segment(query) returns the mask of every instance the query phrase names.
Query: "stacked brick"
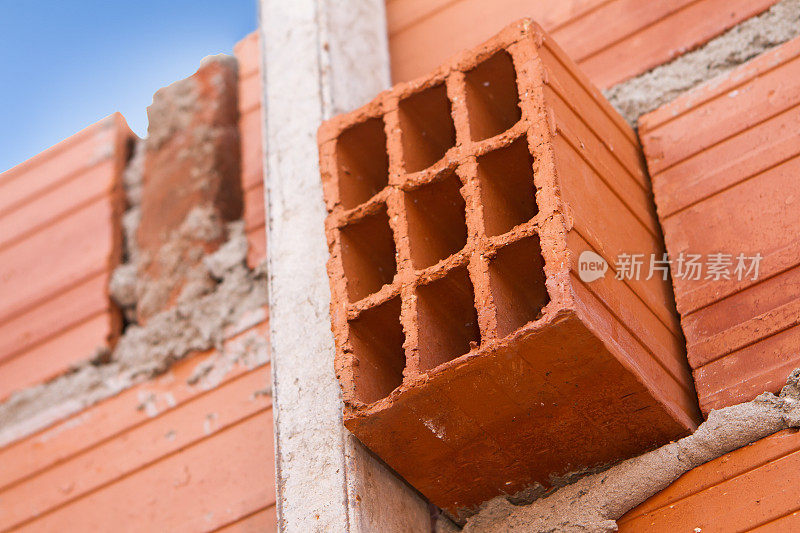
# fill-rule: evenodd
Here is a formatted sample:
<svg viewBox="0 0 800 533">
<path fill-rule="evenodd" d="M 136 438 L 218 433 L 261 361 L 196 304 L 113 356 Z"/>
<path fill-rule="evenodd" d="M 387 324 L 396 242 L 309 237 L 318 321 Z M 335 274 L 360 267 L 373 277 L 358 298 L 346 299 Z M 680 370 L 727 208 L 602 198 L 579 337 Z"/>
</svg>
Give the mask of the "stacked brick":
<svg viewBox="0 0 800 533">
<path fill-rule="evenodd" d="M 270 378 L 269 365 L 249 369 L 246 364 L 235 364 L 212 386 L 192 378 L 219 354 L 217 350 L 189 355 L 159 377 L 125 391 L 37 433 L 0 448 L 0 531 L 195 531 L 276 531 L 272 405 L 271 397 L 263 391 Z M 249 317 L 233 329 L 222 347 L 226 352 L 247 350 L 256 335 L 265 338 L 269 324 L 263 315 Z"/>
<path fill-rule="evenodd" d="M 133 136 L 121 114 L 114 114 L 87 128 L 31 159 L 0 175 L 0 400 L 7 398 L 10 393 L 63 373 L 73 364 L 112 347 L 120 331 L 122 317 L 108 296 L 108 282 L 111 273 L 121 260 L 121 236 L 120 215 L 124 207 L 122 175 Z"/>
<path fill-rule="evenodd" d="M 800 244 L 797 239 L 800 216 L 798 189 L 800 182 L 800 139 L 797 134 L 800 117 L 800 40 L 794 40 L 691 92 L 641 119 L 640 130 L 668 252 L 672 256 L 675 294 L 702 411 L 747 401 L 765 391 L 777 392 L 793 369 L 800 365 Z M 679 258 L 687 259 L 699 255 L 705 268 L 699 275 L 677 264 Z"/>
<path fill-rule="evenodd" d="M 668 283 L 659 278 L 617 281 L 610 275 L 588 284 L 579 279 L 577 260 L 582 251 L 593 251 L 612 264 L 619 253 L 662 254 L 663 250 L 635 135 L 541 28 L 527 20 L 514 24 L 481 47 L 458 56 L 426 78 L 396 86 L 362 108 L 324 124 L 319 131 L 321 169 L 329 215 L 326 221 L 337 371 L 345 398 L 345 426 L 419 491 L 456 518 L 497 493 L 514 493 L 536 482 L 547 485 L 551 477 L 629 457 L 694 429 L 698 415 Z"/>
<path fill-rule="evenodd" d="M 265 200 L 264 195 L 263 166 L 261 95 L 261 70 L 258 32 L 254 32 L 237 44 L 234 49 L 239 67 L 239 128 L 241 148 L 241 164 L 242 186 L 244 197 L 244 215 L 248 244 L 248 265 L 253 269 L 266 258 Z"/>
<path fill-rule="evenodd" d="M 796 500 L 800 484 L 796 474 L 800 466 L 800 433 L 794 430 L 785 430 L 698 467 L 682 476 L 669 487 L 629 512 L 617 522 L 621 533 L 661 533 L 667 531 L 700 531 L 704 533 L 723 533 L 733 531 L 746 531 L 762 533 L 794 532 L 800 528 L 800 511 Z"/>
<path fill-rule="evenodd" d="M 491 36 L 507 24 L 521 17 L 532 17 L 543 26 L 596 86 L 606 88 L 668 61 L 683 53 L 704 43 L 739 23 L 769 8 L 777 0 L 674 0 L 663 2 L 643 2 L 639 0 L 572 0 L 556 2 L 521 0 L 497 0 L 491 3 L 474 0 L 407 2 L 400 0 L 387 0 L 386 5 L 393 81 L 406 81 L 424 74 L 460 50 L 474 46 Z"/>
</svg>

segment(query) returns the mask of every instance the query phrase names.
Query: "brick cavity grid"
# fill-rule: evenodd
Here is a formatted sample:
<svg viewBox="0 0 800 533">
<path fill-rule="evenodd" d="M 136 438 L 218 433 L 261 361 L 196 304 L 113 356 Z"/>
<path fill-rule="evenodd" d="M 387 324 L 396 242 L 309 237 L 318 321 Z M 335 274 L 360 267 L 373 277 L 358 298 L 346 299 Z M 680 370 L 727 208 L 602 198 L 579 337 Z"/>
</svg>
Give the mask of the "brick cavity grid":
<svg viewBox="0 0 800 533">
<path fill-rule="evenodd" d="M 318 134 L 322 176 L 329 215 L 326 221 L 332 300 L 332 327 L 337 345 L 336 370 L 343 390 L 345 426 L 408 482 L 459 521 L 484 501 L 501 493 L 512 494 L 538 483 L 548 485 L 550 477 L 609 463 L 637 454 L 692 430 L 699 419 L 667 283 L 659 279 L 625 283 L 608 277 L 588 285 L 578 281 L 576 261 L 581 249 L 593 249 L 611 262 L 613 252 L 662 253 L 635 134 L 536 24 L 523 19 L 480 47 L 458 56 L 426 78 L 393 87 L 362 108 L 324 123 Z"/>
</svg>

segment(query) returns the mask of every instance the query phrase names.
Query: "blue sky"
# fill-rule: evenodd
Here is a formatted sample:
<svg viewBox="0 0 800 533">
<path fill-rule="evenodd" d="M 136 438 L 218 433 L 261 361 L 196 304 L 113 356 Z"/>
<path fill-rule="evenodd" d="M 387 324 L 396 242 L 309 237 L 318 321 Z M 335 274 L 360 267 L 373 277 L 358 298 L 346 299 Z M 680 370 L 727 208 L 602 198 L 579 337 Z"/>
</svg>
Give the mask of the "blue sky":
<svg viewBox="0 0 800 533">
<path fill-rule="evenodd" d="M 257 9 L 256 0 L 132 0 L 0 0 L 0 172 L 6 170 L 109 114 L 120 110 L 136 134 L 142 136 L 147 132 L 146 109 L 157 89 L 192 74 L 206 55 L 232 52 L 233 45 L 256 28 Z"/>
</svg>

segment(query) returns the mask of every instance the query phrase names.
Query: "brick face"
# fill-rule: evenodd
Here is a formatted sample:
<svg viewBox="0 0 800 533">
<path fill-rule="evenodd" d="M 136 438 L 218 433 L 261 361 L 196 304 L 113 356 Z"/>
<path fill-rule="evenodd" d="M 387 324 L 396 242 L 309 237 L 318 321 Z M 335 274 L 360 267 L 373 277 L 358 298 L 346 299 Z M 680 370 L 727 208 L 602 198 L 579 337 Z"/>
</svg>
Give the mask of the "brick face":
<svg viewBox="0 0 800 533">
<path fill-rule="evenodd" d="M 214 387 L 191 380 L 197 369 L 219 355 L 214 349 L 208 353 L 193 353 L 157 378 L 123 392 L 35 434 L 0 448 L 0 460 L 5 465 L 0 476 L 0 525 L 22 531 L 62 530 L 66 527 L 81 530 L 211 530 L 253 522 L 267 531 L 275 531 L 271 398 L 261 393 L 269 380 L 269 365 L 251 369 L 241 364 L 233 365 Z M 255 327 L 224 342 L 225 351 L 237 351 L 248 345 L 249 335 L 266 335 L 267 323 L 264 318 Z M 153 487 L 158 487 L 158 497 L 153 498 Z M 217 468 L 222 459 L 227 468 Z M 239 458 L 229 462 L 232 454 Z"/>
<path fill-rule="evenodd" d="M 636 0 L 498 0 L 490 3 L 478 0 L 430 1 L 387 0 L 386 5 L 393 81 L 398 82 L 407 81 L 422 75 L 462 49 L 475 46 L 511 22 L 521 17 L 532 17 L 546 30 L 598 87 L 607 88 L 626 79 L 644 72 L 710 40 L 735 25 L 769 8 L 776 0 L 666 0 L 655 2 Z"/>
<path fill-rule="evenodd" d="M 670 486 L 623 516 L 618 522 L 620 533 L 658 533 L 668 531 L 700 531 L 707 533 L 736 531 L 785 532 L 796 531 L 800 523 L 800 515 L 797 508 L 797 492 L 800 487 L 795 474 L 800 465 L 800 434 L 795 430 L 785 430 L 730 453 L 694 469 L 681 477 Z"/>
<path fill-rule="evenodd" d="M 798 88 L 800 69 L 800 41 L 794 40 L 762 56 L 641 119 L 640 129 L 668 251 L 675 260 L 681 253 L 709 255 L 722 252 L 733 256 L 729 280 L 699 279 L 674 278 L 676 300 L 688 346 L 688 354 L 703 411 L 749 400 L 764 391 L 779 391 L 785 375 L 797 366 L 800 335 L 797 319 L 800 302 L 797 231 L 800 226 L 800 212 L 794 204 L 798 182 L 800 143 L 795 133 L 800 122 Z M 761 253 L 758 280 L 734 274 L 737 254 L 751 257 Z"/>
<path fill-rule="evenodd" d="M 249 249 L 248 256 L 248 265 L 253 268 L 266 258 L 265 204 L 263 178 L 262 121 L 262 97 L 261 70 L 258 33 L 254 32 L 237 44 L 234 51 L 239 63 L 239 108 L 240 112 L 239 129 L 241 144 L 241 159 L 242 186 L 244 193 L 244 211 Z"/>
<path fill-rule="evenodd" d="M 501 492 L 512 493 L 536 481 L 547 484 L 550 476 L 624 458 L 692 430 L 698 417 L 668 283 L 658 280 L 580 282 L 576 259 L 583 250 L 593 250 L 611 263 L 619 252 L 663 253 L 636 136 L 548 36 L 529 21 L 520 21 L 478 49 L 464 52 L 423 80 L 396 86 L 365 107 L 321 126 L 319 134 L 321 167 L 327 205 L 333 329 L 337 344 L 336 368 L 345 396 L 345 426 L 428 498 L 455 516 Z"/>
<path fill-rule="evenodd" d="M 90 357 L 97 350 L 113 346 L 121 326 L 120 315 L 110 299 L 107 287 L 108 276 L 121 259 L 121 232 L 119 218 L 123 205 L 121 177 L 133 135 L 121 115 L 114 114 L 85 129 L 42 153 L 0 175 L 0 400 L 12 392 L 51 378 L 67 370 L 72 364 Z"/>
</svg>

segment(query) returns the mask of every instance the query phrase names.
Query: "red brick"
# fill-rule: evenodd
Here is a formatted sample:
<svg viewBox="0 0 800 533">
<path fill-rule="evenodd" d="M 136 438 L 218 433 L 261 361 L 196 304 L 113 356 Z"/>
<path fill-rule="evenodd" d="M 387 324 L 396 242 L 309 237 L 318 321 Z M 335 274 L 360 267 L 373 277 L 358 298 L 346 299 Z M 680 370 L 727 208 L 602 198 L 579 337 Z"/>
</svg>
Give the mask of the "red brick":
<svg viewBox="0 0 800 533">
<path fill-rule="evenodd" d="M 196 209 L 207 209 L 220 221 L 236 220 L 242 216 L 242 197 L 238 124 L 237 69 L 232 59 L 215 58 L 204 63 L 194 75 L 157 92 L 148 111 L 149 122 L 141 205 L 141 222 L 137 232 L 138 245 L 145 259 L 139 266 L 140 274 L 161 283 L 157 294 L 150 293 L 144 302 L 140 299 L 137 311 L 140 320 L 171 306 L 186 281 L 184 277 L 189 270 L 198 264 L 203 255 L 191 252 L 198 247 L 207 252 L 213 251 L 225 238 L 224 231 L 213 237 L 199 237 L 194 241 L 176 235 L 191 212 Z M 182 241 L 180 246 L 182 258 L 158 256 L 167 244 L 178 239 Z"/>
<path fill-rule="evenodd" d="M 396 86 L 362 108 L 324 124 L 319 131 L 321 170 L 329 214 L 326 225 L 331 255 L 328 265 L 332 294 L 332 326 L 337 346 L 336 367 L 345 402 L 345 426 L 416 488 L 455 517 L 498 493 L 513 493 L 536 481 L 548 485 L 551 476 L 626 458 L 692 430 L 699 418 L 667 281 L 616 281 L 611 270 L 603 280 L 587 283 L 579 280 L 577 258 L 583 250 L 593 250 L 613 265 L 618 253 L 663 253 L 636 135 L 559 49 L 532 21 L 522 20 L 476 50 L 464 52 L 426 78 Z"/>
<path fill-rule="evenodd" d="M 261 105 L 262 91 L 260 56 L 258 33 L 254 32 L 235 45 L 234 51 L 239 63 L 239 107 L 240 111 L 239 128 L 241 143 L 241 163 L 242 187 L 244 191 L 244 213 L 249 247 L 247 263 L 252 269 L 266 258 L 266 217 L 263 174 L 262 121 Z"/>
<path fill-rule="evenodd" d="M 800 329 L 797 317 L 800 306 L 800 245 L 796 240 L 800 219 L 796 195 L 800 165 L 800 142 L 796 134 L 800 119 L 800 40 L 795 40 L 763 55 L 640 119 L 640 130 L 668 252 L 674 259 L 682 253 L 700 254 L 725 253 L 763 256 L 758 279 L 691 280 L 674 277 L 675 295 L 702 410 L 706 413 L 711 409 L 746 401 L 767 390 L 777 392 L 782 385 L 782 377 L 800 364 Z"/>
<path fill-rule="evenodd" d="M 786 430 L 739 449 L 694 469 L 682 476 L 671 485 L 622 517 L 618 522 L 620 532 L 641 533 L 671 531 L 699 531 L 706 533 L 737 531 L 789 532 L 796 531 L 799 522 L 797 496 L 800 485 L 795 474 L 800 464 L 800 434 L 795 430 Z"/>
<path fill-rule="evenodd" d="M 519 17 L 533 17 L 568 53 L 596 85 L 605 88 L 642 73 L 706 42 L 739 23 L 769 8 L 776 0 L 663 0 L 656 2 L 643 2 L 639 0 L 563 0 L 558 2 L 518 0 L 497 0 L 491 3 L 480 0 L 424 1 L 416 0 L 387 0 L 386 5 L 393 81 L 398 82 L 406 81 L 422 75 L 460 50 L 476 45 Z"/>
</svg>

